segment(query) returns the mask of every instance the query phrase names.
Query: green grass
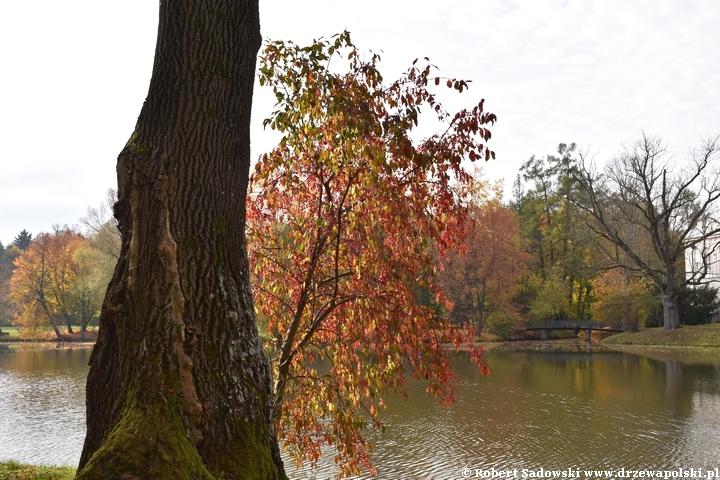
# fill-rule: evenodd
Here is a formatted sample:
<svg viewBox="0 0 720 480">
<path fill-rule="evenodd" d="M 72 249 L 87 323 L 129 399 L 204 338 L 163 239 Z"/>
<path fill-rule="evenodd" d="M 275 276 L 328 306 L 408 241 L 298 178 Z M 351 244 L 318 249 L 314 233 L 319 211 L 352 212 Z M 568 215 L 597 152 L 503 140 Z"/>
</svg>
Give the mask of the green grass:
<svg viewBox="0 0 720 480">
<path fill-rule="evenodd" d="M 5 337 L 17 337 L 19 336 L 18 329 L 17 327 L 11 326 L 2 326 L 0 329 L 3 333 L 7 333 L 10 335 L 2 335 Z"/>
<path fill-rule="evenodd" d="M 76 472 L 75 468 L 64 466 L 54 466 L 50 467 L 44 466 L 35 466 L 23 464 L 11 460 L 6 462 L 0 462 L 0 480 L 72 480 Z"/>
<path fill-rule="evenodd" d="M 618 345 L 634 345 L 651 346 L 674 347 L 720 347 L 720 324 L 711 324 L 709 325 L 686 326 L 670 331 L 659 328 L 645 329 L 638 332 L 624 332 L 608 337 L 602 341 L 603 345 L 611 346 Z"/>
<path fill-rule="evenodd" d="M 13 326 L 2 326 L 0 329 L 3 333 L 0 337 L 0 341 L 8 342 L 17 341 L 25 341 L 29 340 L 36 341 L 56 341 L 57 337 L 52 327 L 48 326 L 40 328 L 34 331 Z M 67 327 L 63 325 L 58 327 L 65 340 L 78 340 L 80 328 L 79 325 L 72 327 L 75 333 L 71 335 L 67 333 Z M 94 326 L 87 327 L 88 341 L 94 341 L 94 332 L 97 332 L 98 327 Z"/>
</svg>

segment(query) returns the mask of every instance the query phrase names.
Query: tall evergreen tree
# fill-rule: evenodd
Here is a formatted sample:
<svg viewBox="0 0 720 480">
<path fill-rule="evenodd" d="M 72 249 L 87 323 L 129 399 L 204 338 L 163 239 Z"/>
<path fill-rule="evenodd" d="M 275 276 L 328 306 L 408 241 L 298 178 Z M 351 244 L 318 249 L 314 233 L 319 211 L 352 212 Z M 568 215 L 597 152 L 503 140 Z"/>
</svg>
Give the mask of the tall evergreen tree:
<svg viewBox="0 0 720 480">
<path fill-rule="evenodd" d="M 28 249 L 31 243 L 32 239 L 32 234 L 27 231 L 28 230 L 23 229 L 15 238 L 11 244 L 13 246 L 15 246 L 24 251 Z"/>
<path fill-rule="evenodd" d="M 595 250 L 595 242 L 588 234 L 577 209 L 571 200 L 578 190 L 573 175 L 577 168 L 576 145 L 562 143 L 558 145 L 557 154 L 544 157 L 533 156 L 521 166 L 522 179 L 530 185 L 528 192 L 523 192 L 518 178 L 514 187 L 515 207 L 522 219 L 523 233 L 529 242 L 529 250 L 532 256 L 530 267 L 542 285 L 537 293 L 548 287 L 556 299 L 557 293 L 551 284 L 561 285 L 566 298 L 562 300 L 563 310 L 558 315 L 579 318 L 588 316 L 592 280 L 600 267 Z"/>
</svg>

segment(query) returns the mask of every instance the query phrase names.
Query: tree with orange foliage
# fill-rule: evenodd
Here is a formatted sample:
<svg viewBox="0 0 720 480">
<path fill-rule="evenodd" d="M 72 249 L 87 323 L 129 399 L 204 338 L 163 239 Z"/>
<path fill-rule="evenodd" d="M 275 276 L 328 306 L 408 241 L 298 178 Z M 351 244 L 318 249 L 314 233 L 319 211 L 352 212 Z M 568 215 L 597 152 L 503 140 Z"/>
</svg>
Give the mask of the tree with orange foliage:
<svg viewBox="0 0 720 480">
<path fill-rule="evenodd" d="M 82 236 L 68 229 L 58 229 L 52 234 L 42 233 L 32 240 L 27 249 L 22 251 L 14 261 L 15 269 L 10 282 L 11 296 L 18 311 L 17 323 L 31 330 L 44 326 L 51 326 L 59 340 L 62 336 L 58 326 L 64 323 L 69 333 L 73 333 L 72 325 L 74 320 L 73 315 L 77 300 L 74 294 L 74 285 L 80 272 L 79 266 L 74 257 L 75 251 L 83 242 Z"/>
<path fill-rule="evenodd" d="M 662 307 L 658 299 L 648 288 L 647 284 L 636 276 L 631 276 L 624 268 L 614 268 L 606 271 L 593 280 L 595 296 L 599 299 L 590 307 L 594 320 L 612 323 L 622 322 L 623 327 L 631 331 L 636 331 L 641 327 L 645 326 L 646 321 L 655 315 Z"/>
<path fill-rule="evenodd" d="M 471 323 L 479 332 L 484 328 L 488 315 L 495 313 L 509 319 L 518 319 L 516 309 L 512 304 L 511 298 L 516 289 L 518 280 L 528 272 L 524 264 L 529 258 L 522 245 L 519 215 L 501 203 L 502 191 L 497 187 L 491 187 L 481 181 L 476 181 L 476 193 L 474 202 L 470 209 L 470 230 L 462 247 L 454 250 L 447 256 L 445 268 L 439 275 L 440 283 L 443 289 L 454 303 L 452 316 L 455 321 Z"/>
<path fill-rule="evenodd" d="M 278 434 L 297 461 L 316 463 L 324 445 L 334 445 L 342 476 L 372 467 L 362 429 L 369 424 L 381 426 L 378 414 L 383 405 L 382 396 L 393 390 L 404 394 L 407 375 L 427 381 L 427 390 L 446 403 L 453 400 L 452 367 L 444 344 L 472 343 L 472 337 L 436 315 L 435 309 L 418 302 L 418 289 L 434 292 L 438 304 L 446 300 L 433 281 L 433 247 L 443 251 L 459 241 L 467 211 L 463 201 L 471 178 L 461 165 L 463 159 L 489 159 L 495 155 L 483 145 L 491 136 L 485 125 L 495 122 L 495 115 L 483 111 L 483 103 L 450 116 L 427 86 L 443 84 L 462 92 L 468 87 L 465 81 L 433 77 L 433 65 L 413 66 L 397 81 L 385 85 L 377 66 L 380 59 L 377 54 L 360 55 L 346 31 L 329 41 L 320 40 L 305 48 L 281 42 L 268 43 L 261 56 L 260 83 L 272 87 L 279 103 L 265 125 L 284 133 L 279 145 L 257 163 L 253 179 L 260 191 L 252 192 L 248 204 L 248 237 L 258 318 L 277 344 L 272 363 L 275 378 L 273 415 Z M 410 134 L 419 121 L 421 108 L 428 110 L 442 125 L 442 131 L 416 144 Z M 346 56 L 348 72 L 328 65 Z M 479 350 L 473 353 L 483 369 Z"/>
<path fill-rule="evenodd" d="M 0 241 L 0 327 L 10 325 L 12 320 L 15 316 L 14 304 L 10 297 L 10 290 L 9 283 L 14 267 L 13 263 L 15 259 L 20 253 L 20 249 L 12 245 L 4 247 Z"/>
</svg>

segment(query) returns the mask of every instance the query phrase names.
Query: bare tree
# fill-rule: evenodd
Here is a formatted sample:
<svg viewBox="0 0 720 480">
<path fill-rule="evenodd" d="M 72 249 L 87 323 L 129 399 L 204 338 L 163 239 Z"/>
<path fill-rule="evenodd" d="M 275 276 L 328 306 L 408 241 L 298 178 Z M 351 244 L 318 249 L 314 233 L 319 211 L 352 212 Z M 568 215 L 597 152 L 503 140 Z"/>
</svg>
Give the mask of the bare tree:
<svg viewBox="0 0 720 480">
<path fill-rule="evenodd" d="M 720 177 L 717 169 L 712 168 L 720 150 L 720 137 L 708 138 L 700 148 L 692 151 L 689 159 L 681 164 L 676 164 L 659 137 L 650 137 L 643 133 L 642 138 L 624 150 L 621 154 L 606 165 L 603 173 L 599 172 L 594 162 L 581 155 L 581 161 L 575 176 L 580 192 L 573 200 L 585 214 L 588 225 L 598 236 L 623 253 L 629 261 L 628 268 L 638 271 L 652 281 L 663 304 L 665 329 L 671 330 L 679 325 L 677 293 L 685 284 L 701 284 L 708 271 L 709 258 L 718 244 L 711 239 L 720 233 L 720 224 L 716 222 L 720 195 Z M 677 273 L 687 248 L 698 248 L 703 259 L 698 264 L 697 269 L 682 279 Z M 617 252 L 612 256 L 610 249 L 605 249 L 610 257 L 618 258 Z"/>
<path fill-rule="evenodd" d="M 93 248 L 111 257 L 116 261 L 120 258 L 121 242 L 120 233 L 117 220 L 113 216 L 113 206 L 118 201 L 116 188 L 108 188 L 105 199 L 98 208 L 92 207 L 88 207 L 86 216 L 80 219 L 85 237 Z"/>
</svg>

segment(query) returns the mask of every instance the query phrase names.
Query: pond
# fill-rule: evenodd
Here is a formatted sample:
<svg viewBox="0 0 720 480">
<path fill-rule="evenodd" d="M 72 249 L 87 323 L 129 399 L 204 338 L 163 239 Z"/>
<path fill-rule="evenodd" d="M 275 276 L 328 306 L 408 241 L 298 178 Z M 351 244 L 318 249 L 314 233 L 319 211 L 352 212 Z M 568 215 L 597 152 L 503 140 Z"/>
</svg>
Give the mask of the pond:
<svg viewBox="0 0 720 480">
<path fill-rule="evenodd" d="M 369 434 L 376 447 L 373 458 L 378 469 L 378 478 L 446 479 L 464 477 L 462 468 L 469 468 L 474 479 L 477 470 L 517 470 L 517 474 L 551 470 L 577 472 L 584 478 L 583 470 L 683 470 L 690 474 L 702 469 L 703 474 L 720 466 L 720 365 L 655 359 L 627 353 L 557 353 L 493 351 L 485 355 L 493 374 L 481 377 L 467 355 L 455 354 L 453 359 L 460 381 L 456 388 L 456 403 L 446 409 L 425 393 L 422 383 L 411 383 L 409 401 L 391 397 L 384 415 L 386 432 L 373 431 Z M 90 350 L 31 350 L 0 352 L 0 458 L 38 464 L 77 464 L 84 436 L 84 386 Z M 335 472 L 331 459 L 314 472 L 287 467 L 291 478 L 330 478 Z"/>
</svg>

